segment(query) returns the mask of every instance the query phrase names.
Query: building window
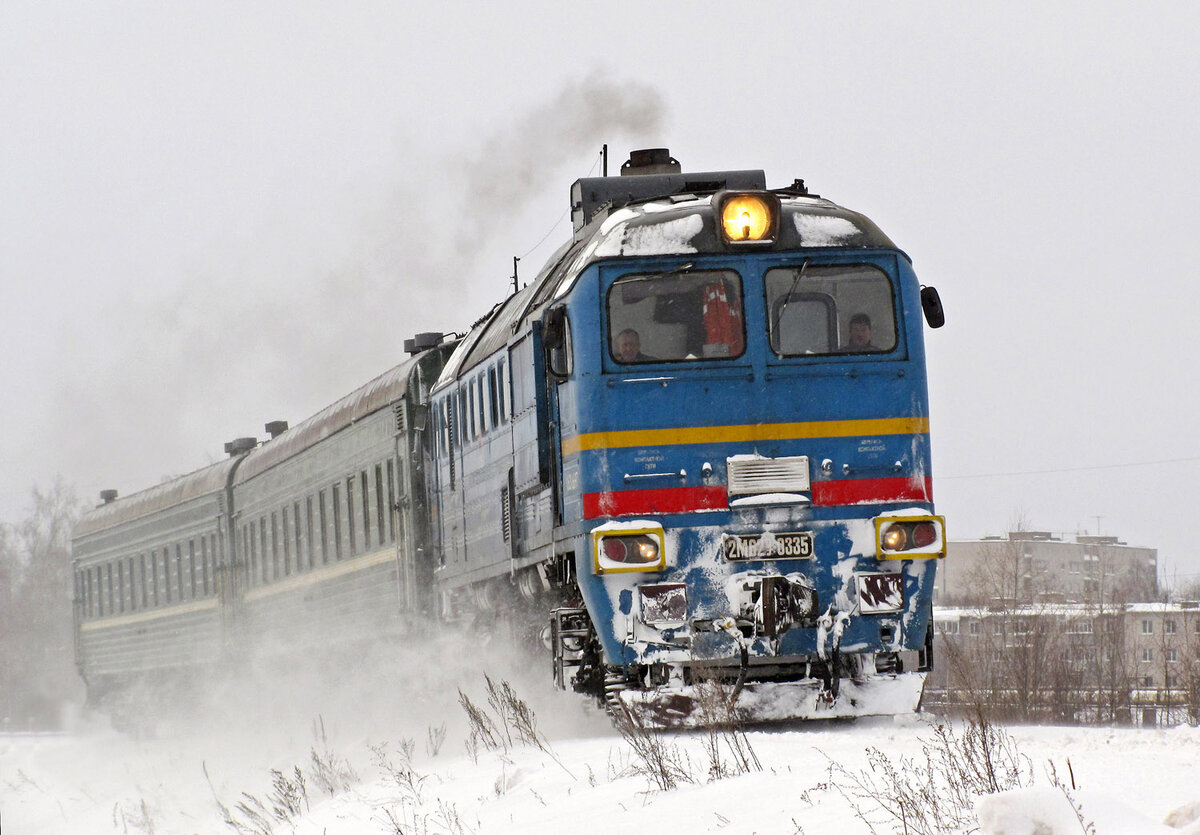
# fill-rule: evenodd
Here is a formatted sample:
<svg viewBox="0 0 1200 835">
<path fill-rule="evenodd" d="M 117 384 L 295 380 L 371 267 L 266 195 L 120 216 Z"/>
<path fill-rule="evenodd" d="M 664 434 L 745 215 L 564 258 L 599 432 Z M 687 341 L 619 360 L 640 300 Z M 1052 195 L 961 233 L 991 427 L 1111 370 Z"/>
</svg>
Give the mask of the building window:
<svg viewBox="0 0 1200 835">
<path fill-rule="evenodd" d="M 489 395 L 490 415 L 491 425 L 496 427 L 499 423 L 498 396 L 499 392 L 497 387 L 496 368 L 494 366 L 488 370 L 488 383 L 487 387 Z"/>
<path fill-rule="evenodd" d="M 1144 648 L 1142 652 L 1142 662 L 1153 662 L 1153 649 L 1149 648 Z"/>
<path fill-rule="evenodd" d="M 1176 634 L 1176 622 L 1172 619 L 1165 619 L 1163 625 L 1165 634 Z"/>
<path fill-rule="evenodd" d="M 302 549 L 302 524 L 300 504 L 297 500 L 293 505 L 293 524 L 295 564 L 297 574 L 301 571 L 303 566 Z"/>
<path fill-rule="evenodd" d="M 197 586 L 196 579 L 195 545 L 193 539 L 189 539 L 188 564 L 188 580 L 186 585 L 189 590 L 189 599 L 195 599 Z"/>
<path fill-rule="evenodd" d="M 1165 662 L 1173 663 L 1178 661 L 1178 650 L 1173 648 L 1164 649 Z"/>
<path fill-rule="evenodd" d="M 246 562 L 246 568 L 248 579 L 248 585 L 256 585 L 257 575 L 257 554 L 255 540 L 251 534 L 252 522 L 243 527 L 242 545 L 244 554 L 248 555 Z"/>
<path fill-rule="evenodd" d="M 396 541 L 395 520 L 396 516 L 395 505 L 395 489 L 394 468 L 393 461 L 389 459 L 387 462 L 387 513 L 389 536 L 389 541 L 393 543 Z"/>
<path fill-rule="evenodd" d="M 505 361 L 502 357 L 496 367 L 496 375 L 497 383 L 499 419 L 502 424 L 507 420 L 506 410 L 507 392 L 505 377 Z"/>
<path fill-rule="evenodd" d="M 328 563 L 328 530 L 326 500 L 326 496 L 325 491 L 321 491 L 319 495 L 319 515 L 322 564 Z"/>
<path fill-rule="evenodd" d="M 267 542 L 267 524 L 266 515 L 260 518 L 258 526 L 259 542 L 259 547 L 261 555 L 261 566 L 262 572 L 261 579 L 264 584 L 268 583 L 272 578 L 269 571 L 274 567 L 269 562 L 269 552 Z"/>
<path fill-rule="evenodd" d="M 1146 635 L 1153 634 L 1154 631 L 1153 626 L 1153 620 L 1142 620 L 1141 625 L 1141 632 Z"/>
<path fill-rule="evenodd" d="M 283 563 L 285 577 L 291 575 L 291 554 L 290 523 L 290 507 L 284 506 L 281 511 Z"/>
<path fill-rule="evenodd" d="M 969 625 L 969 634 L 974 635 L 978 635 L 980 632 L 980 622 L 976 620 L 972 620 Z"/>
<path fill-rule="evenodd" d="M 339 562 L 342 558 L 341 515 L 340 490 L 338 484 L 333 484 L 332 489 L 333 531 L 335 558 Z"/>
<path fill-rule="evenodd" d="M 484 377 L 481 373 L 480 376 L 475 378 L 475 383 L 478 384 L 479 392 L 479 434 L 484 434 L 487 430 L 488 425 L 487 420 L 487 410 L 486 397 L 484 393 L 485 386 L 484 383 Z M 496 425 L 496 421 L 492 421 L 492 426 Z"/>
<path fill-rule="evenodd" d="M 177 543 L 175 547 L 175 573 L 177 593 L 177 600 L 182 601 L 185 599 L 184 592 L 185 587 L 183 575 L 183 568 L 182 549 L 181 544 Z"/>
<path fill-rule="evenodd" d="M 349 539 L 349 553 L 351 557 L 357 555 L 357 541 L 355 521 L 355 512 L 353 490 L 354 492 L 354 478 L 352 476 L 347 478 L 345 483 L 346 491 L 347 527 Z"/>
<path fill-rule="evenodd" d="M 382 464 L 377 464 L 374 469 L 375 477 L 375 487 L 377 522 L 377 538 L 381 546 L 386 541 L 387 533 L 385 513 L 384 509 L 385 505 L 383 478 L 383 469 Z"/>
<path fill-rule="evenodd" d="M 306 546 L 308 562 L 308 567 L 312 568 L 314 564 L 314 551 L 315 547 L 314 536 L 314 518 L 312 496 L 306 498 Z M 321 516 L 322 522 L 322 538 L 324 535 L 323 527 L 324 525 L 324 513 L 323 496 L 322 498 L 322 512 Z"/>
<path fill-rule="evenodd" d="M 125 582 L 124 565 L 123 561 L 118 561 L 117 566 L 117 595 L 118 610 L 123 613 L 125 610 L 125 594 L 124 596 Z"/>
<path fill-rule="evenodd" d="M 272 579 L 277 579 L 283 576 L 280 568 L 278 513 L 272 512 L 270 516 L 270 532 L 272 563 Z"/>
<path fill-rule="evenodd" d="M 170 547 L 166 546 L 163 550 L 162 555 L 162 573 L 164 582 L 165 600 L 165 604 L 170 604 L 172 601 L 172 592 L 171 588 L 172 578 L 170 560 Z"/>
<path fill-rule="evenodd" d="M 360 484 L 362 492 L 361 500 L 362 504 L 363 534 L 363 545 L 364 551 L 369 551 L 371 542 L 370 537 L 371 506 L 369 494 L 369 479 L 367 471 L 360 471 Z M 377 534 L 382 531 L 380 529 Z"/>
</svg>

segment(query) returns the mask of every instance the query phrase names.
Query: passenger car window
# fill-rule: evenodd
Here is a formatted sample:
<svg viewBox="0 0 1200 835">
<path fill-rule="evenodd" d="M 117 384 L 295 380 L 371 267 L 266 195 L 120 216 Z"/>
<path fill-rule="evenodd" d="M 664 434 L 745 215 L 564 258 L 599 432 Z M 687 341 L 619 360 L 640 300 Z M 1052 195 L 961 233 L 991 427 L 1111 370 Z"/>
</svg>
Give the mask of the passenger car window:
<svg viewBox="0 0 1200 835">
<path fill-rule="evenodd" d="M 777 355 L 786 357 L 816 355 L 888 352 L 896 348 L 897 338 L 892 285 L 884 271 L 869 265 L 805 265 L 771 269 L 766 273 L 765 285 L 771 347 Z"/>
<path fill-rule="evenodd" d="M 630 275 L 613 283 L 608 295 L 609 350 L 613 359 L 622 364 L 729 359 L 741 356 L 746 348 L 741 279 L 732 270 Z"/>
</svg>

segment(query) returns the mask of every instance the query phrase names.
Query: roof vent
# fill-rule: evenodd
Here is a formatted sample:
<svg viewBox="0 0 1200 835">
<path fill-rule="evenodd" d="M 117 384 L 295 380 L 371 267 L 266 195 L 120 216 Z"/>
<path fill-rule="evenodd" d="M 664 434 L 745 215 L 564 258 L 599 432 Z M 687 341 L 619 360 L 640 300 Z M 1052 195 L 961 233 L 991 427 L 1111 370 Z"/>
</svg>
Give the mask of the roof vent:
<svg viewBox="0 0 1200 835">
<path fill-rule="evenodd" d="M 243 454 L 252 450 L 256 447 L 258 443 L 257 438 L 251 437 L 236 438 L 224 445 L 225 452 L 232 457 Z"/>
<path fill-rule="evenodd" d="M 416 334 L 412 339 L 404 340 L 404 349 L 408 354 L 413 355 L 437 346 L 441 344 L 444 338 L 444 334 L 440 332 L 424 332 Z"/>
<path fill-rule="evenodd" d="M 114 489 L 105 489 L 100 492 L 100 497 L 102 504 L 109 504 L 115 501 L 118 497 L 118 490 Z"/>
<path fill-rule="evenodd" d="M 620 176 L 626 176 L 652 174 L 676 174 L 681 173 L 681 164 L 670 155 L 669 149 L 663 148 L 632 150 L 629 160 L 621 165 Z"/>
<path fill-rule="evenodd" d="M 288 430 L 289 426 L 288 422 L 284 420 L 277 420 L 265 423 L 265 431 L 270 435 L 271 439 L 276 437 Z"/>
</svg>

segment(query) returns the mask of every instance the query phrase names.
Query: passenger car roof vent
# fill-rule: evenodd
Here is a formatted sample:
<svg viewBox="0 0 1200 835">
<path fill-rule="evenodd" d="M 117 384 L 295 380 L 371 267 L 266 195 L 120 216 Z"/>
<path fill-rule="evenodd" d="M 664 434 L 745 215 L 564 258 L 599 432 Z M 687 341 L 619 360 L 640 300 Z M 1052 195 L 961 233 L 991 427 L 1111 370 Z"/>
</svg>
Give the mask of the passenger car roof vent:
<svg viewBox="0 0 1200 835">
<path fill-rule="evenodd" d="M 244 437 L 238 438 L 226 443 L 224 447 L 226 453 L 232 457 L 242 454 L 254 449 L 258 443 L 257 437 Z"/>
<path fill-rule="evenodd" d="M 440 332 L 424 332 L 416 334 L 412 339 L 404 340 L 404 350 L 412 356 L 441 344 L 444 338 L 444 334 Z"/>
</svg>

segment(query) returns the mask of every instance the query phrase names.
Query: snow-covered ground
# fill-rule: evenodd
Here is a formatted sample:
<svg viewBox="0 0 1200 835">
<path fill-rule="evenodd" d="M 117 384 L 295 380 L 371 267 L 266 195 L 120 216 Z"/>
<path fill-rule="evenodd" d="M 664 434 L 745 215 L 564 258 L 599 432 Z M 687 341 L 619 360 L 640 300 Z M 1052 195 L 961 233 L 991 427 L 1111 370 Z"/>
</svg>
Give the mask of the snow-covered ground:
<svg viewBox="0 0 1200 835">
<path fill-rule="evenodd" d="M 870 832 L 834 781 L 849 787 L 849 775 L 868 768 L 868 748 L 878 749 L 898 764 L 902 758 L 924 764 L 922 747 L 936 738 L 928 718 L 868 719 L 749 733 L 746 739 L 762 770 L 711 780 L 705 733 L 664 737 L 668 755 L 685 764 L 691 779 L 664 791 L 647 776 L 642 762 L 607 722 L 566 694 L 548 699 L 559 712 L 548 722 L 543 702 L 536 717 L 545 737 L 542 748 L 513 740 L 494 748 L 466 745 L 470 732 L 457 703 L 451 699 L 440 750 L 427 727 L 371 737 L 329 721 L 291 728 L 292 733 L 257 733 L 242 725 L 178 728 L 141 741 L 97 725 L 67 736 L 0 736 L 0 831 L 6 833 L 200 833 L 237 831 L 226 815 L 250 832 L 301 833 L 568 833 L 586 835 L 624 831 L 766 833 Z M 1006 730 L 1032 767 L 1036 787 L 990 798 L 979 807 L 985 833 L 1075 833 L 1094 822 L 1096 833 L 1200 832 L 1200 823 L 1168 828 L 1168 816 L 1192 804 L 1200 815 L 1200 728 L 1159 730 L 1013 726 Z M 1068 787 L 1073 773 L 1078 814 L 1046 775 L 1049 762 Z M 293 789 L 292 812 L 273 816 L 272 807 L 286 808 L 286 784 L 270 773 L 275 768 Z M 737 762 L 727 747 L 720 754 L 727 769 Z M 900 831 L 899 825 L 883 822 L 877 832 Z M 486 706 L 482 685 L 471 701 Z M 831 762 L 847 770 L 830 778 Z M 299 789 L 297 766 L 306 785 Z M 882 811 L 863 807 L 873 817 Z"/>
<path fill-rule="evenodd" d="M 140 738 L 112 730 L 104 716 L 82 715 L 65 735 L 0 735 L 0 834 L 9 835 L 94 835 L 98 833 L 212 833 L 465 835 L 483 833 L 607 835 L 618 831 L 806 835 L 871 832 L 865 817 L 882 833 L 903 830 L 881 807 L 861 800 L 855 812 L 853 782 L 876 763 L 875 782 L 886 759 L 909 776 L 918 774 L 938 740 L 935 719 L 916 716 L 816 722 L 748 732 L 739 756 L 718 736 L 721 777 L 714 777 L 709 734 L 691 731 L 657 738 L 664 768 L 652 770 L 598 709 L 576 694 L 555 691 L 540 660 L 502 650 L 482 632 L 381 646 L 321 659 L 306 671 L 272 656 L 258 659 L 235 681 L 197 681 L 188 693 L 204 695 L 203 706 L 176 700 L 153 720 L 154 734 Z M 1022 767 L 1027 788 L 979 803 L 980 831 L 1008 835 L 1078 833 L 1094 822 L 1096 834 L 1199 833 L 1200 728 L 1148 729 L 1013 727 L 1005 729 Z M 498 693 L 510 685 L 515 698 L 500 705 L 529 707 L 540 744 L 522 743 L 518 723 L 504 722 L 489 701 L 488 681 Z M 473 733 L 466 706 L 494 720 L 494 745 Z M 935 760 L 934 776 L 908 780 L 909 789 L 941 784 L 946 771 Z M 1077 785 L 1070 802 L 1047 775 L 1051 764 L 1064 786 Z M 964 830 L 976 827 L 975 799 L 967 797 Z M 653 777 L 661 770 L 678 772 L 672 789 Z M 910 832 L 921 831 L 909 813 Z"/>
</svg>

